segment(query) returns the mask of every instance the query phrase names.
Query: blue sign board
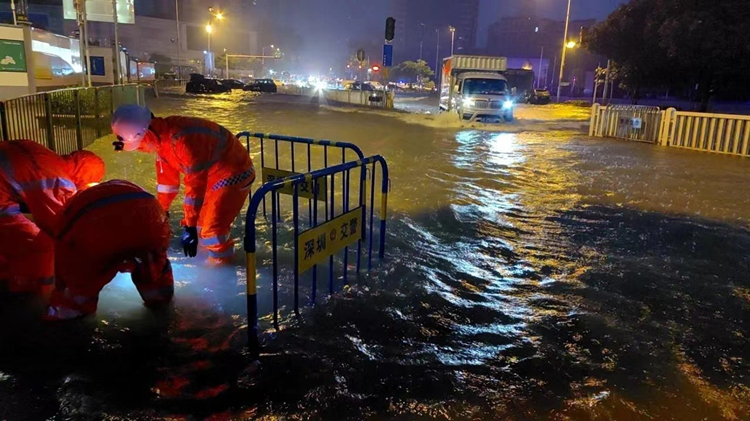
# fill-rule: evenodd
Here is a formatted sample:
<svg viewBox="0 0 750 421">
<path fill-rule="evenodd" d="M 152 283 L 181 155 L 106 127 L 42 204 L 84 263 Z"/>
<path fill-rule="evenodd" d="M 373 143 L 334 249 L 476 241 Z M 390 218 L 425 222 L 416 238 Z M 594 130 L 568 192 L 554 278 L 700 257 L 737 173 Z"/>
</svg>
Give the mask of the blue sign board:
<svg viewBox="0 0 750 421">
<path fill-rule="evenodd" d="M 383 48 L 383 61 L 382 63 L 384 67 L 392 67 L 393 63 L 393 45 L 386 44 Z"/>
<path fill-rule="evenodd" d="M 90 59 L 91 68 L 90 73 L 94 76 L 105 76 L 105 64 L 104 57 L 98 56 L 91 56 Z"/>
</svg>

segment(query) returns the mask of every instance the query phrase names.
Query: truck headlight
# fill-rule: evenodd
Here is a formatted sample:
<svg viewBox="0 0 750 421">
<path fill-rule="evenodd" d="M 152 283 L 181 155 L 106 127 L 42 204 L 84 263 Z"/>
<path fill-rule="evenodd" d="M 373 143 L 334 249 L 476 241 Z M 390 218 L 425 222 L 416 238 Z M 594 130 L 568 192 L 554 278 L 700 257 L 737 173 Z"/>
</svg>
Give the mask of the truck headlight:
<svg viewBox="0 0 750 421">
<path fill-rule="evenodd" d="M 474 107 L 475 105 L 475 100 L 469 99 L 464 99 L 463 102 L 463 106 L 466 107 Z"/>
<path fill-rule="evenodd" d="M 513 101 L 509 100 L 508 100 L 504 102 L 502 108 L 507 110 L 512 108 L 514 104 L 513 105 Z"/>
</svg>

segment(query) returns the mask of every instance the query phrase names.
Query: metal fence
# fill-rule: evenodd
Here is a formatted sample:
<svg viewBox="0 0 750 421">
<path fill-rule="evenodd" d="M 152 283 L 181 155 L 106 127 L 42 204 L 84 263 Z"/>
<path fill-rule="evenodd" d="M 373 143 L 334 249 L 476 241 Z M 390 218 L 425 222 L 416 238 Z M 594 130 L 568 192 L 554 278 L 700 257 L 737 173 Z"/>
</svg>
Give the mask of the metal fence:
<svg viewBox="0 0 750 421">
<path fill-rule="evenodd" d="M 35 94 L 0 102 L 0 140 L 10 140 L 29 139 L 41 143 L 57 153 L 65 154 L 82 149 L 92 143 L 97 139 L 110 133 L 110 118 L 116 108 L 124 104 L 144 104 L 144 85 L 128 85 L 110 86 L 91 88 L 72 88 Z"/>
<path fill-rule="evenodd" d="M 334 275 L 340 263 L 342 284 L 348 284 L 347 276 L 352 270 L 348 259 L 353 258 L 354 274 L 359 273 L 364 257 L 371 270 L 376 224 L 380 227 L 378 235 L 378 256 L 384 258 L 389 175 L 387 162 L 379 155 L 300 174 L 292 175 L 263 184 L 252 196 L 246 215 L 244 245 L 247 256 L 247 304 L 250 353 L 255 358 L 259 356 L 258 325 L 259 314 L 258 299 L 257 232 L 270 233 L 270 242 L 262 241 L 262 252 L 271 256 L 263 256 L 262 261 L 270 261 L 271 265 L 272 318 L 274 327 L 278 329 L 280 291 L 290 291 L 295 315 L 299 316 L 301 289 L 308 291 L 310 303 L 316 303 L 319 269 L 328 274 L 327 292 L 332 295 L 336 288 Z M 271 209 L 270 228 L 266 225 L 259 230 L 255 223 L 261 205 L 266 199 L 270 195 Z M 284 219 L 278 217 L 280 192 L 291 196 L 291 217 Z M 379 225 L 375 219 L 377 165 L 381 166 L 379 196 Z M 302 217 L 304 206 L 300 206 L 300 198 L 310 199 L 309 218 Z M 310 272 L 310 283 L 301 286 L 300 275 Z M 338 176 L 341 180 L 341 191 L 337 191 L 335 180 Z M 292 277 L 294 283 L 290 285 L 283 281 Z M 292 241 L 291 247 L 278 243 Z M 280 276 L 280 272 L 288 276 Z"/>
<path fill-rule="evenodd" d="M 598 104 L 593 104 L 591 114 L 590 135 L 600 137 L 610 137 L 645 142 L 658 143 L 660 136 L 663 112 L 658 107 L 650 106 L 626 105 L 611 105 L 603 108 Z"/>
</svg>

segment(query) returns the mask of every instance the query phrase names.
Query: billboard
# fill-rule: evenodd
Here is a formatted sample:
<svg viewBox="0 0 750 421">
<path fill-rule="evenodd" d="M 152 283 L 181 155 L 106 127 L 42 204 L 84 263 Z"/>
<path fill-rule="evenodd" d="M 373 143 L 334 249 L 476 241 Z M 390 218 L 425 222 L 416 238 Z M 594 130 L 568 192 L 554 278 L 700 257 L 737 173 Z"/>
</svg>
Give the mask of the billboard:
<svg viewBox="0 0 750 421">
<path fill-rule="evenodd" d="M 27 72 L 24 42 L 17 40 L 0 40 L 0 72 Z"/>
<path fill-rule="evenodd" d="M 107 22 L 114 23 L 112 5 L 112 0 L 86 0 L 87 21 Z M 127 24 L 135 24 L 134 5 L 134 0 L 117 0 L 117 11 L 118 23 Z M 74 0 L 63 0 L 64 19 L 77 20 L 77 15 Z"/>
</svg>

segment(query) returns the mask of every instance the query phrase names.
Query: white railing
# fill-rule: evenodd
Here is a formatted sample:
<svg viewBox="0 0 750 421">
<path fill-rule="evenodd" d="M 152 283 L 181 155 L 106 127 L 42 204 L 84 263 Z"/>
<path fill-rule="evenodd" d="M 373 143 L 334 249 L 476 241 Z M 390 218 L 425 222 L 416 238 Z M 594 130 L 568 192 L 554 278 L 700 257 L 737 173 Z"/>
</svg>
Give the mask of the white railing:
<svg viewBox="0 0 750 421">
<path fill-rule="evenodd" d="M 660 145 L 727 154 L 750 156 L 750 116 L 688 112 L 681 112 L 671 108 L 665 111 L 664 125 L 660 139 Z"/>
<path fill-rule="evenodd" d="M 661 112 L 657 107 L 637 106 L 614 106 L 602 107 L 596 104 L 592 107 L 589 136 L 618 138 L 655 143 L 665 146 L 744 156 L 750 156 L 750 116 L 726 114 L 717 114 L 677 111 L 673 107 Z"/>
<path fill-rule="evenodd" d="M 603 137 L 611 137 L 646 142 L 656 143 L 660 135 L 663 112 L 658 107 L 630 105 L 613 105 L 606 107 L 602 107 L 598 104 L 594 104 L 592 108 L 590 128 L 589 132 L 590 136 Z"/>
</svg>

